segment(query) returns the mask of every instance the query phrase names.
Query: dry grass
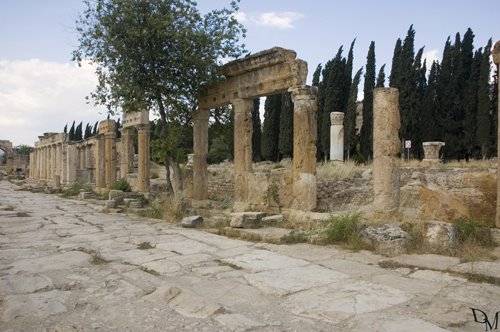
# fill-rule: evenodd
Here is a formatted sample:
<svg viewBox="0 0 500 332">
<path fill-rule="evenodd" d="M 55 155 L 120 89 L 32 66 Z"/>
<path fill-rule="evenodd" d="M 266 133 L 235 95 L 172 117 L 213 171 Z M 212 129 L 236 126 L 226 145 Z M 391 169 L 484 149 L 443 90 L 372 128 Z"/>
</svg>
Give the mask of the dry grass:
<svg viewBox="0 0 500 332">
<path fill-rule="evenodd" d="M 497 168 L 497 161 L 493 159 L 488 159 L 486 160 L 469 160 L 467 163 L 465 160 L 457 161 L 456 160 L 450 161 L 446 161 L 436 166 L 442 169 L 465 168 L 478 168 L 482 169 L 489 168 Z M 398 159 L 396 164 L 401 167 L 420 168 L 428 168 L 430 165 L 423 164 L 421 160 L 415 159 L 410 159 L 410 161 Z"/>
<path fill-rule="evenodd" d="M 144 209 L 138 213 L 139 216 L 148 218 L 161 219 L 169 221 L 173 221 L 177 222 L 181 220 L 185 215 L 189 204 L 188 199 L 183 196 L 179 194 L 174 196 L 170 195 L 165 195 L 161 198 L 154 201 L 148 209 Z"/>
<path fill-rule="evenodd" d="M 363 172 L 371 166 L 356 165 L 354 162 L 336 163 L 330 163 L 324 163 L 318 164 L 317 169 L 317 180 L 324 180 L 328 179 L 333 180 L 339 180 L 349 178 L 360 178 Z"/>
</svg>

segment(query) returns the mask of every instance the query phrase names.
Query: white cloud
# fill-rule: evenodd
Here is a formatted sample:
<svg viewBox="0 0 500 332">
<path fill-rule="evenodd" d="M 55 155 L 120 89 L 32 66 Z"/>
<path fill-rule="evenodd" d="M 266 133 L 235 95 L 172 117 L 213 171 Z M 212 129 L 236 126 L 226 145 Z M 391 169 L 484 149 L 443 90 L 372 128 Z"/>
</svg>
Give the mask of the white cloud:
<svg viewBox="0 0 500 332">
<path fill-rule="evenodd" d="M 274 12 L 258 13 L 251 13 L 237 12 L 234 17 L 241 23 L 252 23 L 259 26 L 271 27 L 281 29 L 290 29 L 294 28 L 295 21 L 300 19 L 304 17 L 304 15 L 300 13 L 294 12 L 284 12 L 278 13 Z"/>
<path fill-rule="evenodd" d="M 430 50 L 426 52 L 423 53 L 423 58 L 426 59 L 427 68 L 430 69 L 431 66 L 434 61 L 440 61 L 439 50 L 435 49 L 436 50 Z"/>
<path fill-rule="evenodd" d="M 94 89 L 97 82 L 93 67 L 84 63 L 81 68 L 75 64 L 44 61 L 37 59 L 20 61 L 0 60 L 0 138 L 12 141 L 14 145 L 24 144 L 33 145 L 44 132 L 62 132 L 64 125 L 73 121 L 94 124 L 97 120 L 105 119 L 105 110 L 96 108 L 86 103 L 85 98 Z"/>
</svg>

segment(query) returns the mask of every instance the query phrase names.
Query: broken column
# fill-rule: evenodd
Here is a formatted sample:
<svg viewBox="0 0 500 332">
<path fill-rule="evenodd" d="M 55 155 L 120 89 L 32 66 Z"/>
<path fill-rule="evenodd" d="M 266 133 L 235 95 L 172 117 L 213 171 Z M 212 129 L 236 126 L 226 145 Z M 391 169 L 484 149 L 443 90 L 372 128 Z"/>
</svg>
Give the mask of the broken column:
<svg viewBox="0 0 500 332">
<path fill-rule="evenodd" d="M 150 139 L 150 127 L 148 123 L 144 125 L 140 125 L 136 128 L 138 128 L 138 192 L 150 192 L 150 149 L 149 145 Z"/>
<path fill-rule="evenodd" d="M 342 112 L 331 112 L 330 115 L 331 122 L 330 133 L 330 161 L 338 161 L 343 162 L 344 160 L 343 151 L 344 153 L 344 125 L 343 127 L 344 113 Z"/>
<path fill-rule="evenodd" d="M 423 142 L 422 144 L 424 151 L 424 158 L 422 162 L 425 164 L 430 165 L 430 166 L 438 164 L 441 162 L 439 158 L 439 152 L 442 147 L 445 146 L 445 143 L 436 141 L 437 142 Z"/>
<path fill-rule="evenodd" d="M 497 161 L 497 198 L 496 207 L 497 205 L 496 214 L 496 227 L 500 229 L 500 165 Z M 500 41 L 497 41 L 492 49 L 492 53 L 493 61 L 497 67 L 497 70 L 500 70 Z M 500 125 L 498 127 L 498 133 L 497 140 L 498 138 L 497 151 L 497 158 L 500 158 Z M 500 79 L 498 83 L 499 85 L 498 93 L 499 95 L 499 101 L 500 99 Z M 497 103 L 497 112 L 500 113 L 500 108 Z M 498 124 L 500 124 L 500 116 L 498 117 Z"/>
<path fill-rule="evenodd" d="M 193 140 L 193 187 L 192 198 L 196 200 L 206 200 L 208 197 L 208 174 L 207 165 L 208 143 L 208 122 L 210 115 L 210 111 L 206 109 L 199 109 L 193 113 Z"/>
<path fill-rule="evenodd" d="M 293 171 L 293 200 L 292 207 L 296 209 L 309 211 L 315 209 L 317 204 L 316 165 L 316 152 L 317 130 L 316 114 L 317 108 L 317 87 L 303 85 L 291 87 L 288 91 L 291 92 L 294 107 L 294 117 L 293 140 L 294 144 Z"/>
<path fill-rule="evenodd" d="M 398 135 L 400 124 L 399 101 L 399 93 L 398 89 L 392 88 L 378 88 L 373 90 L 374 99 L 373 100 L 373 173 L 374 195 L 374 209 L 375 213 L 388 214 L 396 212 L 399 207 L 400 190 L 399 181 L 399 168 L 396 163 L 400 149 L 400 141 Z"/>
<path fill-rule="evenodd" d="M 232 103 L 234 111 L 234 165 L 235 187 L 235 200 L 238 202 L 246 202 L 248 197 L 248 176 L 247 174 L 252 172 L 252 134 L 253 130 L 252 123 L 252 111 L 254 106 L 253 99 L 234 99 Z"/>
</svg>

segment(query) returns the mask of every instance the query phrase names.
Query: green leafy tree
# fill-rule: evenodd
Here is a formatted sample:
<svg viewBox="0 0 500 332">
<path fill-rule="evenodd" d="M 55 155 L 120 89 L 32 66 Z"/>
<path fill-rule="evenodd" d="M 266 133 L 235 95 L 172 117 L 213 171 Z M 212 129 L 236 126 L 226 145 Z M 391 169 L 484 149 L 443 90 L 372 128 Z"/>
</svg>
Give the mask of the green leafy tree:
<svg viewBox="0 0 500 332">
<path fill-rule="evenodd" d="M 245 34 L 244 28 L 236 21 L 234 14 L 238 9 L 238 1 L 232 1 L 229 7 L 212 11 L 204 15 L 199 12 L 194 1 L 187 0 L 84 0 L 86 8 L 77 21 L 76 29 L 79 35 L 79 46 L 73 53 L 73 57 L 79 64 L 84 59 L 89 59 L 95 64 L 98 83 L 95 91 L 90 95 L 96 104 L 106 105 L 111 113 L 120 109 L 126 112 L 147 109 L 159 114 L 162 143 L 157 145 L 160 149 L 153 154 L 162 153 L 167 175 L 167 191 L 174 191 L 170 181 L 170 166 L 174 172 L 174 178 L 179 179 L 181 175 L 178 163 L 185 159 L 185 151 L 177 146 L 178 141 L 171 133 L 179 133 L 175 123 L 187 124 L 179 118 L 190 119 L 190 113 L 196 109 L 198 92 L 202 86 L 218 78 L 220 71 L 216 70 L 224 59 L 239 57 L 245 51 L 239 40 Z"/>
<path fill-rule="evenodd" d="M 212 118 L 209 127 L 209 139 L 211 137 L 208 154 L 208 163 L 219 163 L 225 160 L 233 160 L 234 140 L 234 114 L 232 108 L 228 106 L 225 106 L 214 109 L 212 113 Z"/>
<path fill-rule="evenodd" d="M 280 154 L 282 158 L 293 158 L 293 127 L 294 105 L 291 98 L 291 93 L 287 92 L 282 94 L 281 107 L 280 117 L 279 142 L 278 146 Z"/>
<path fill-rule="evenodd" d="M 264 118 L 262 134 L 262 139 L 261 150 L 262 156 L 265 160 L 274 161 L 279 161 L 279 147 L 278 149 L 280 123 L 281 99 L 282 99 L 281 94 L 266 96 Z"/>
</svg>

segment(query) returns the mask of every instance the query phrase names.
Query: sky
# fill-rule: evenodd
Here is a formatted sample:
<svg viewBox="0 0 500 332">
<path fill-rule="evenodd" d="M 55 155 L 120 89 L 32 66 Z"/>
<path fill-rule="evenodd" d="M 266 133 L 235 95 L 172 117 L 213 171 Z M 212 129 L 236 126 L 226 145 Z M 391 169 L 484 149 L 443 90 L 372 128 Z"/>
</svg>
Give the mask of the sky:
<svg viewBox="0 0 500 332">
<path fill-rule="evenodd" d="M 440 60 L 446 39 L 451 36 L 452 40 L 458 31 L 462 36 L 469 26 L 475 34 L 474 45 L 477 49 L 485 45 L 489 38 L 500 41 L 500 0 L 424 0 L 413 2 L 398 0 L 340 0 L 241 0 L 237 17 L 247 30 L 247 36 L 244 40 L 247 50 L 253 53 L 276 46 L 296 50 L 298 58 L 308 61 L 309 71 L 308 84 L 317 65 L 333 58 L 340 46 L 344 46 L 345 56 L 352 41 L 356 38 L 354 53 L 354 71 L 365 65 L 369 45 L 371 41 L 375 41 L 377 69 L 385 63 L 388 77 L 395 43 L 398 38 L 403 39 L 412 23 L 416 32 L 415 49 L 425 46 L 424 55 L 429 61 Z M 69 127 L 73 121 L 93 124 L 106 118 L 106 111 L 87 103 L 85 98 L 95 88 L 96 82 L 93 68 L 88 65 L 78 67 L 71 59 L 71 52 L 78 46 L 78 37 L 75 31 L 75 21 L 84 8 L 82 0 L 0 0 L 0 140 L 10 140 L 15 146 L 23 144 L 33 146 L 39 135 L 48 132 L 61 132 L 67 123 Z M 230 0 L 198 0 L 198 8 L 203 12 L 227 6 Z"/>
</svg>

